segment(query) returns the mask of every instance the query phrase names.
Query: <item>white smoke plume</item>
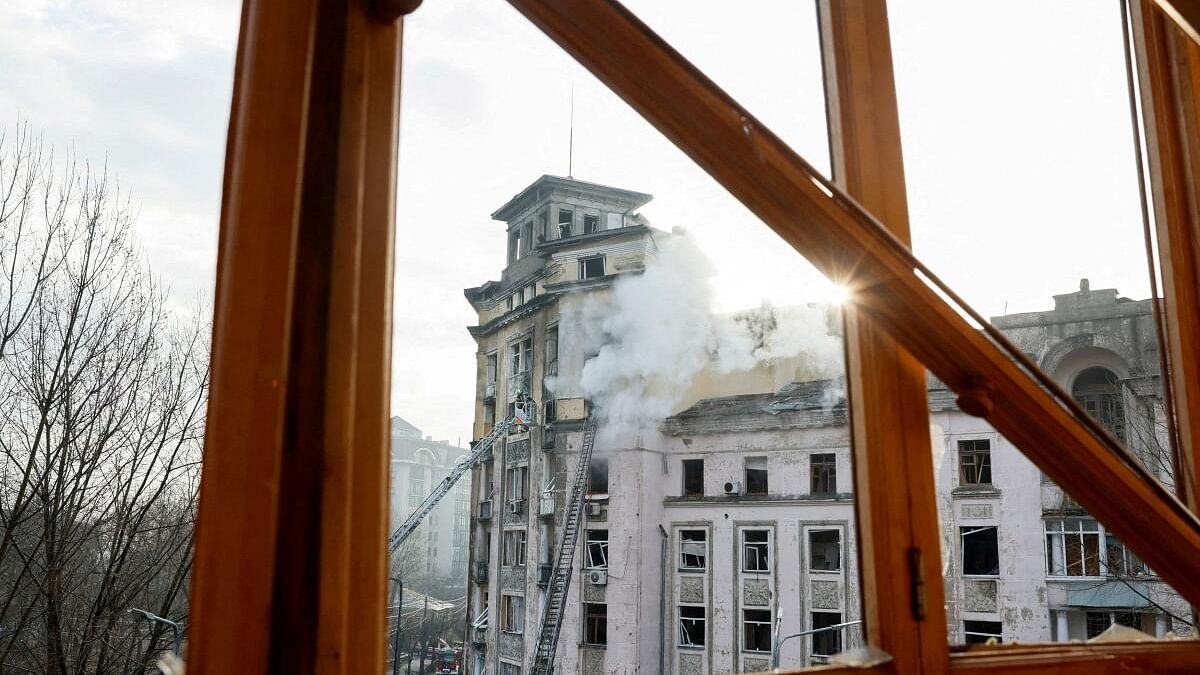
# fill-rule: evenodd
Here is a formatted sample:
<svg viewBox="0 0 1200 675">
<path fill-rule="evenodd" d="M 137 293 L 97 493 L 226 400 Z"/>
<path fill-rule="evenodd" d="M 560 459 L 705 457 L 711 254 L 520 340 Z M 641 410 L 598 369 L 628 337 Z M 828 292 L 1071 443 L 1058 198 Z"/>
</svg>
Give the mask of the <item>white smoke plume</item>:
<svg viewBox="0 0 1200 675">
<path fill-rule="evenodd" d="M 731 315 L 714 314 L 713 265 L 686 235 L 677 234 L 660 243 L 658 255 L 648 260 L 644 273 L 618 278 L 609 294 L 589 294 L 582 306 L 583 341 L 589 357 L 582 370 L 581 388 L 602 423 L 603 442 L 628 447 L 641 435 L 656 429 L 665 417 L 677 412 L 699 377 L 744 374 L 766 364 L 782 370 L 787 381 L 831 378 L 841 374 L 841 340 L 830 332 L 825 307 L 801 306 L 778 309 L 764 303 L 760 308 Z"/>
</svg>

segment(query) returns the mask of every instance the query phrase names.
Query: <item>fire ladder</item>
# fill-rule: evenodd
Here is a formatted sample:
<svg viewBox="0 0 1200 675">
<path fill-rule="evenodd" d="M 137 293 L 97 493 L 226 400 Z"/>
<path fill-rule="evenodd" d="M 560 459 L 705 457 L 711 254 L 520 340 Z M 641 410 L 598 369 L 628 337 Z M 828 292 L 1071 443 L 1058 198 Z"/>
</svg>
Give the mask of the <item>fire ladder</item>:
<svg viewBox="0 0 1200 675">
<path fill-rule="evenodd" d="M 553 663 L 561 628 L 562 619 L 573 571 L 573 560 L 580 524 L 596 430 L 595 418 L 589 416 L 585 424 L 581 451 L 576 474 L 570 488 L 559 551 L 554 563 L 543 610 L 539 634 L 530 669 L 531 675 L 552 675 Z"/>
<path fill-rule="evenodd" d="M 514 413 L 494 426 L 491 432 L 477 443 L 469 456 L 458 463 L 421 503 L 418 507 L 389 537 L 388 551 L 393 554 L 418 527 L 424 519 L 465 473 L 481 462 L 497 440 L 514 425 L 527 425 L 532 423 L 531 418 L 534 409 L 526 402 L 526 406 L 518 406 Z M 530 410 L 527 417 L 526 409 Z"/>
</svg>

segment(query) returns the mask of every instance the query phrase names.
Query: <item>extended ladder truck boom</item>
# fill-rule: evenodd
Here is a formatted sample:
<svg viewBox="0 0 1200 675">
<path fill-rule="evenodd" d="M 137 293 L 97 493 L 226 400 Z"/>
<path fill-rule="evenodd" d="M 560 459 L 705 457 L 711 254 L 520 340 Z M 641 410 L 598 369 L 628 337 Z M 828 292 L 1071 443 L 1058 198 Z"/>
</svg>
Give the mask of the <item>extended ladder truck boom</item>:
<svg viewBox="0 0 1200 675">
<path fill-rule="evenodd" d="M 390 553 L 394 553 L 417 528 L 428 514 L 433 511 L 442 498 L 447 494 L 464 474 L 477 465 L 485 457 L 497 440 L 514 425 L 528 425 L 531 421 L 524 409 L 530 406 L 518 406 L 513 414 L 495 425 L 490 433 L 477 443 L 468 457 L 459 462 L 443 480 L 432 490 L 413 513 L 390 535 L 388 549 Z"/>
</svg>

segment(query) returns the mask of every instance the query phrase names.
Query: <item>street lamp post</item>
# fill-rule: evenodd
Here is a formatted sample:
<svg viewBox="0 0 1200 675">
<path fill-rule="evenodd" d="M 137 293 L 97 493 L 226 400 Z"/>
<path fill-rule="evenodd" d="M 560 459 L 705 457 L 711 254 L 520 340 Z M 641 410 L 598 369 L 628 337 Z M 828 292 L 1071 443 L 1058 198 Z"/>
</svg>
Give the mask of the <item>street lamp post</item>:
<svg viewBox="0 0 1200 675">
<path fill-rule="evenodd" d="M 177 657 L 181 655 L 181 637 L 179 624 L 173 621 L 164 618 L 142 609 L 131 608 L 127 611 L 131 613 L 138 614 L 150 621 L 166 625 L 170 627 L 173 633 L 174 653 Z"/>
<path fill-rule="evenodd" d="M 397 605 L 396 630 L 393 646 L 393 654 L 392 675 L 399 675 L 400 671 L 400 649 L 401 641 L 400 636 L 402 623 L 403 607 L 403 583 L 401 579 L 397 578 L 391 578 L 397 585 L 399 598 Z"/>
<path fill-rule="evenodd" d="M 778 668 L 779 664 L 780 654 L 783 643 L 792 638 L 808 636 L 818 633 L 831 630 L 837 630 L 854 625 L 860 624 L 862 620 L 853 620 L 820 628 L 812 629 L 789 635 L 783 637 L 779 637 L 777 629 L 774 645 L 772 652 L 772 668 Z"/>
</svg>

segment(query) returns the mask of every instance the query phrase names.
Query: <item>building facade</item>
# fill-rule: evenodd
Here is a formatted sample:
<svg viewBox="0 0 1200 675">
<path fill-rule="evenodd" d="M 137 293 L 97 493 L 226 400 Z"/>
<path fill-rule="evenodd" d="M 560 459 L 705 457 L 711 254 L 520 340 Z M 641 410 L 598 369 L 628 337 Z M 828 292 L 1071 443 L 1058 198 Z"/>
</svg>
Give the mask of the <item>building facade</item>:
<svg viewBox="0 0 1200 675">
<path fill-rule="evenodd" d="M 781 387 L 755 386 L 752 373 L 723 392 L 720 378 L 710 379 L 652 433 L 639 435 L 635 442 L 597 443 L 590 472 L 587 501 L 556 659 L 556 672 L 630 673 L 648 669 L 682 674 L 768 670 L 775 638 L 809 632 L 782 645 L 782 666 L 815 665 L 862 641 L 850 441 L 841 382 L 834 380 L 799 381 Z M 609 293 L 620 276 L 642 272 L 667 235 L 633 212 L 650 200 L 649 195 L 545 175 L 492 214 L 507 225 L 508 263 L 499 280 L 465 291 L 480 320 L 470 330 L 478 343 L 475 436 L 482 437 L 525 396 L 533 400 L 540 416 L 502 439 L 473 480 L 467 665 L 471 672 L 516 675 L 530 664 L 565 507 L 565 487 L 576 470 L 586 404 L 580 380 L 591 349 L 583 308 L 588 298 Z M 933 453 L 942 526 L 948 628 L 951 642 L 1069 640 L 1093 637 L 1115 622 L 1155 635 L 1187 630 L 1188 606 L 984 421 L 960 412 L 950 391 L 931 378 L 929 390 Z M 1152 304 L 1120 298 L 1113 289 L 1092 291 L 1084 281 L 1079 291 L 1056 296 L 1053 311 L 997 317 L 993 322 L 1162 479 L 1169 482 Z"/>
<path fill-rule="evenodd" d="M 470 524 L 470 479 L 465 475 L 402 547 L 401 572 L 408 587 L 444 598 L 460 596 L 467 580 Z M 393 531 L 418 507 L 429 493 L 470 452 L 447 441 L 436 441 L 400 417 L 392 417 L 390 422 L 391 440 L 391 495 L 390 527 Z"/>
</svg>

